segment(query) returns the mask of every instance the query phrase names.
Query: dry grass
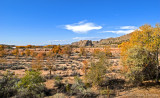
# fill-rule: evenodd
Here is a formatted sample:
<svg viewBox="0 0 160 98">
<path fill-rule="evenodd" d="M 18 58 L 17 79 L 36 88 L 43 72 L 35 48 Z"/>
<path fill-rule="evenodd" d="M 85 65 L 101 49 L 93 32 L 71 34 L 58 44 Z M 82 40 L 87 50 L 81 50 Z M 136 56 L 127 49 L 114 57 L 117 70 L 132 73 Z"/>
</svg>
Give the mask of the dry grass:
<svg viewBox="0 0 160 98">
<path fill-rule="evenodd" d="M 120 92 L 119 96 L 116 98 L 160 98 L 160 84 L 157 84 L 153 82 L 144 82 L 144 85 L 139 87 L 134 88 L 130 88 L 132 89 L 126 91 Z"/>
</svg>

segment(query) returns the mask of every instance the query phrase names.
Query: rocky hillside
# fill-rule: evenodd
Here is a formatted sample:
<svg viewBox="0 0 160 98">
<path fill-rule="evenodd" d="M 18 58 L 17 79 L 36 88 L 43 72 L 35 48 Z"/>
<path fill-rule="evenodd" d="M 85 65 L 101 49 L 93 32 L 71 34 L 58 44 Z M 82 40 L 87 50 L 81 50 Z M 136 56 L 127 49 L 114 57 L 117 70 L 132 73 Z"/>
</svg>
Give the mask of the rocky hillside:
<svg viewBox="0 0 160 98">
<path fill-rule="evenodd" d="M 82 40 L 78 42 L 73 42 L 72 45 L 80 47 L 100 47 L 105 45 L 109 45 L 116 46 L 119 44 L 121 44 L 121 43 L 130 39 L 130 35 L 132 34 L 126 34 L 128 35 L 119 36 L 121 37 L 112 38 L 102 39 L 99 41 L 84 40 Z"/>
<path fill-rule="evenodd" d="M 82 40 L 78 42 L 74 42 L 71 44 L 75 46 L 82 47 L 93 46 L 93 44 L 91 40 Z"/>
</svg>

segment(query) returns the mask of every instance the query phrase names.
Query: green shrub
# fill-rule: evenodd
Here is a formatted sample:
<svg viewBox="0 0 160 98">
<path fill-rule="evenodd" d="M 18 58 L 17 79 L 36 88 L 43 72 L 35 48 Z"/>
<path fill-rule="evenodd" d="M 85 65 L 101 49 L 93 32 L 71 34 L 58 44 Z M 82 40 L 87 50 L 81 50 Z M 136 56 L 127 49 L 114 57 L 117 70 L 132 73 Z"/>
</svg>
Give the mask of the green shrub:
<svg viewBox="0 0 160 98">
<path fill-rule="evenodd" d="M 130 83 L 138 85 L 142 83 L 145 79 L 146 80 L 154 79 L 156 68 L 156 62 L 154 61 L 154 57 L 155 57 L 150 51 L 145 48 L 142 48 L 138 46 L 133 46 L 135 47 L 130 48 L 127 53 L 128 55 L 127 59 L 126 60 L 123 64 L 127 65 L 128 67 L 128 71 L 126 72 L 125 73 L 126 78 L 128 79 Z"/>
<path fill-rule="evenodd" d="M 92 84 L 93 86 L 97 86 L 101 85 L 104 80 L 107 69 L 107 66 L 109 66 L 109 62 L 108 61 L 105 57 L 105 56 L 102 55 L 98 58 L 100 58 L 98 62 L 91 62 L 90 66 L 89 64 L 89 69 L 86 74 L 85 77 L 85 81 L 88 83 Z"/>
<path fill-rule="evenodd" d="M 138 85 L 143 82 L 144 78 L 144 76 L 142 72 L 142 68 L 140 67 L 133 67 L 129 69 L 131 70 L 126 73 L 125 74 L 125 75 L 127 78 L 129 82 L 130 83 Z"/>
<path fill-rule="evenodd" d="M 43 82 L 44 82 L 40 72 L 38 71 L 34 71 L 35 70 L 31 71 L 26 71 L 26 75 L 19 81 L 18 86 L 19 90 L 18 88 L 18 94 L 17 96 L 21 98 L 26 97 L 32 98 L 36 98 L 43 97 L 44 95 L 45 86 L 44 86 Z"/>
<path fill-rule="evenodd" d="M 12 73 L 8 71 L 3 75 L 2 79 L 0 79 L 0 90 L 1 88 L 0 92 L 0 96 L 1 98 L 5 98 L 10 97 L 16 95 L 17 91 L 16 83 L 20 80 L 12 74 L 14 73 Z"/>
<path fill-rule="evenodd" d="M 74 83 L 71 88 L 72 93 L 79 93 L 84 94 L 86 91 L 85 85 L 82 81 L 78 76 L 75 76 L 74 79 Z"/>
</svg>

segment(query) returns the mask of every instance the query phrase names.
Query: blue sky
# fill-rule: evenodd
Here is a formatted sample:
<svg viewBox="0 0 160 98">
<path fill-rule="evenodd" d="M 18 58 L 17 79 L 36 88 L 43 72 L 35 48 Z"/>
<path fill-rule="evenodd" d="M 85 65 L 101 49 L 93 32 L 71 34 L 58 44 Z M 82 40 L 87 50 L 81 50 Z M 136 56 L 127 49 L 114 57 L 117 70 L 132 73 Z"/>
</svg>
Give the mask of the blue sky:
<svg viewBox="0 0 160 98">
<path fill-rule="evenodd" d="M 34 45 L 55 44 L 65 44 L 73 42 L 80 40 L 90 39 L 91 40 L 98 40 L 110 37 L 117 37 L 122 35 L 127 34 L 133 31 L 143 24 L 151 24 L 153 27 L 156 23 L 160 23 L 160 0 L 0 0 L 0 44 L 6 44 L 25 45 L 30 44 Z"/>
</svg>

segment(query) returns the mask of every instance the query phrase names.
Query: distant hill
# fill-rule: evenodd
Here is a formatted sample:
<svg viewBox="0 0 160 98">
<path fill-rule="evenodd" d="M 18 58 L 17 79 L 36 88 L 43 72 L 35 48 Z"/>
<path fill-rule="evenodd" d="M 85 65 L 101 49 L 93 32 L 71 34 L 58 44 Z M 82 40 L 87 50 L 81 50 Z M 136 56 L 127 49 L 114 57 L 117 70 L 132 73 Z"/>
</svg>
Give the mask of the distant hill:
<svg viewBox="0 0 160 98">
<path fill-rule="evenodd" d="M 15 45 L 11 45 L 1 44 L 0 45 L 2 45 L 6 48 L 10 48 L 15 47 Z"/>
<path fill-rule="evenodd" d="M 113 38 L 102 39 L 99 41 L 84 40 L 82 40 L 78 42 L 73 42 L 72 44 L 73 46 L 84 47 L 100 47 L 108 45 L 110 45 L 114 47 L 118 46 L 118 44 L 120 44 L 125 41 L 128 41 L 130 38 L 131 34 L 127 34 L 119 37 Z"/>
</svg>

